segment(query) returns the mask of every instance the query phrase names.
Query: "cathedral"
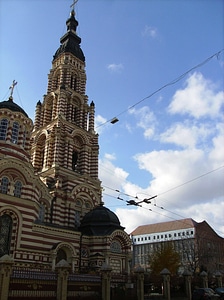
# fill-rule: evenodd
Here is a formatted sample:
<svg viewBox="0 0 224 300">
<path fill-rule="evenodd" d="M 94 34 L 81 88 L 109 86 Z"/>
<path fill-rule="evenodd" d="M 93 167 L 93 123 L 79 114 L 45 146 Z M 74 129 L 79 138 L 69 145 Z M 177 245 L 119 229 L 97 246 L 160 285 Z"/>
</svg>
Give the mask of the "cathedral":
<svg viewBox="0 0 224 300">
<path fill-rule="evenodd" d="M 46 95 L 36 104 L 35 113 L 35 119 L 31 120 L 27 114 L 17 103 L 13 96 L 13 92 L 16 82 L 12 83 L 10 97 L 4 101 L 0 102 L 0 257 L 7 255 L 13 258 L 14 264 L 17 268 L 24 267 L 32 269 L 39 268 L 54 271 L 56 266 L 61 260 L 65 260 L 69 265 L 72 273 L 79 273 L 98 272 L 103 264 L 107 263 L 114 273 L 123 274 L 129 272 L 131 244 L 130 238 L 121 225 L 117 216 L 105 206 L 102 200 L 102 192 L 101 183 L 98 177 L 98 160 L 99 150 L 98 135 L 94 130 L 95 106 L 94 102 L 88 103 L 88 97 L 85 93 L 86 84 L 85 57 L 80 46 L 81 39 L 76 32 L 78 22 L 75 17 L 74 8 L 66 22 L 67 30 L 60 40 L 60 44 L 53 57 L 51 69 L 48 76 L 48 85 Z"/>
</svg>

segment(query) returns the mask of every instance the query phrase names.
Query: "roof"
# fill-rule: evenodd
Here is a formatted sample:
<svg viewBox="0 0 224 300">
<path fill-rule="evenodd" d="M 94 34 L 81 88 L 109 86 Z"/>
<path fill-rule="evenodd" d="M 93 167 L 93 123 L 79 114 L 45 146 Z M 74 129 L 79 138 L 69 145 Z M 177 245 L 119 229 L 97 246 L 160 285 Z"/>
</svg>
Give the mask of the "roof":
<svg viewBox="0 0 224 300">
<path fill-rule="evenodd" d="M 138 227 L 133 231 L 132 231 L 131 235 L 139 235 L 155 233 L 164 232 L 175 230 L 191 228 L 194 228 L 197 224 L 197 222 L 190 218 L 186 218 L 186 219 L 177 220 L 173 221 L 159 223 L 153 224 L 143 225 Z"/>
<path fill-rule="evenodd" d="M 62 53 L 70 53 L 82 61 L 85 62 L 85 57 L 81 48 L 80 47 L 81 39 L 76 33 L 76 29 L 78 25 L 78 21 L 75 18 L 75 14 L 73 9 L 70 15 L 70 17 L 66 22 L 67 27 L 67 31 L 65 34 L 60 40 L 61 45 L 60 46 L 57 50 L 53 58 L 53 60 L 54 60 L 59 57 Z"/>
<path fill-rule="evenodd" d="M 0 109 L 8 109 L 14 112 L 19 112 L 26 116 L 27 117 L 29 116 L 26 113 L 20 106 L 13 102 L 13 98 L 11 97 L 9 97 L 9 100 L 0 102 Z"/>
<path fill-rule="evenodd" d="M 97 236 L 110 235 L 113 231 L 118 230 L 124 230 L 124 227 L 121 226 L 118 218 L 115 213 L 114 213 L 107 208 L 103 206 L 102 202 L 100 205 L 96 207 L 85 215 L 81 222 L 80 228 L 79 228 L 82 233 L 89 236 Z"/>
</svg>

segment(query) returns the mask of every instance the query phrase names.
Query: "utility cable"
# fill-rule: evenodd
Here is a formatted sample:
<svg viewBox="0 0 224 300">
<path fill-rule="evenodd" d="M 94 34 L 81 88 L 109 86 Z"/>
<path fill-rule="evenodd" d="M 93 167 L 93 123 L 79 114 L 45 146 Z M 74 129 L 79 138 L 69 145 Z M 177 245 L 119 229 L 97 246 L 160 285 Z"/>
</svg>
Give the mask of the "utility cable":
<svg viewBox="0 0 224 300">
<path fill-rule="evenodd" d="M 144 98 L 140 100 L 123 111 L 114 117 L 108 120 L 103 123 L 99 124 L 96 128 L 100 127 L 110 122 L 113 124 L 117 122 L 118 120 L 117 116 L 118 117 L 123 114 L 130 110 L 144 101 L 150 98 L 160 91 L 166 88 L 167 87 L 175 84 L 181 80 L 187 75 L 194 70 L 204 65 L 214 58 L 215 56 L 218 60 L 220 56 L 220 55 L 224 50 L 224 49 L 221 49 L 221 50 L 215 53 L 200 63 L 193 67 L 188 70 L 181 75 L 174 79 L 168 83 L 164 85 Z"/>
</svg>

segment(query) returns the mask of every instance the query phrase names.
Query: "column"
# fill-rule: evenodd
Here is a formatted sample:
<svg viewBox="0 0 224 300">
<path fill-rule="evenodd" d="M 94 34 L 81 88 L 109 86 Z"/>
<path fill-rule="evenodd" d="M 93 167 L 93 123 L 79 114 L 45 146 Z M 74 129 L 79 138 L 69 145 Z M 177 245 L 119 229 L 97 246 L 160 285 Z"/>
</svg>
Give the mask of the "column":
<svg viewBox="0 0 224 300">
<path fill-rule="evenodd" d="M 14 262 L 12 258 L 8 255 L 5 255 L 0 258 L 0 299 L 3 300 L 7 300 L 8 298 L 9 289 L 10 277 L 12 271 L 12 267 Z"/>
<path fill-rule="evenodd" d="M 207 273 L 204 271 L 203 270 L 200 274 L 200 275 L 202 279 L 202 287 L 204 288 L 208 288 L 208 280 Z"/>
<path fill-rule="evenodd" d="M 183 273 L 183 274 L 185 281 L 185 287 L 187 298 L 189 300 L 191 300 L 191 277 L 192 275 L 190 271 L 186 270 Z"/>
<path fill-rule="evenodd" d="M 110 300 L 110 286 L 111 274 L 112 268 L 108 265 L 110 264 L 104 263 L 102 267 L 101 266 L 102 282 L 102 300 Z"/>
<path fill-rule="evenodd" d="M 134 271 L 135 275 L 136 273 L 137 279 L 137 299 L 140 300 L 144 300 L 144 269 L 141 267 L 137 267 Z"/>
<path fill-rule="evenodd" d="M 57 286 L 57 300 L 67 300 L 67 288 L 68 278 L 70 267 L 70 266 L 67 261 L 66 262 L 63 258 L 56 266 L 56 269 L 58 273 Z"/>
<path fill-rule="evenodd" d="M 164 290 L 164 295 L 167 300 L 170 300 L 170 274 L 171 274 L 169 270 L 165 268 L 159 273 L 163 276 Z"/>
<path fill-rule="evenodd" d="M 215 274 L 216 279 L 217 283 L 217 287 L 222 287 L 222 275 L 218 270 Z"/>
</svg>

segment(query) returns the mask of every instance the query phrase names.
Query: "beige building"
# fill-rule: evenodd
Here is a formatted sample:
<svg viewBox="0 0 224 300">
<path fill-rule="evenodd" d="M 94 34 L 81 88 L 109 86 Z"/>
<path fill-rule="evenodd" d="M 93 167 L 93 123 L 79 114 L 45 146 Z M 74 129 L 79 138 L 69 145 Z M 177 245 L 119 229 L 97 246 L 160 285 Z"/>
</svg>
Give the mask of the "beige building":
<svg viewBox="0 0 224 300">
<path fill-rule="evenodd" d="M 54 270 L 56 265 L 61 259 L 65 259 L 71 267 L 72 272 L 96 272 L 106 261 L 112 268 L 112 272 L 117 273 L 127 272 L 129 267 L 128 261 L 131 248 L 130 237 L 124 230 L 115 214 L 103 205 L 101 190 L 101 183 L 98 177 L 98 157 L 99 151 L 98 136 L 94 128 L 95 105 L 92 101 L 89 105 L 88 97 L 85 93 L 86 84 L 85 57 L 80 46 L 81 40 L 76 31 L 78 24 L 73 9 L 70 16 L 66 22 L 67 31 L 60 39 L 60 45 L 53 57 L 52 66 L 48 78 L 47 92 L 42 101 L 37 103 L 34 123 L 27 115 L 25 111 L 14 102 L 13 96 L 14 82 L 11 88 L 11 94 L 8 100 L 0 102 L 0 250 L 0 257 L 8 253 L 13 259 L 16 267 L 38 268 Z"/>
<path fill-rule="evenodd" d="M 211 274 L 214 274 L 215 272 L 224 270 L 224 239 L 217 235 L 214 230 L 210 227 L 206 221 L 201 222 L 199 223 L 190 218 L 179 220 L 159 223 L 139 226 L 131 233 L 133 246 L 133 264 L 142 266 L 146 269 L 150 270 L 150 260 L 153 254 L 161 248 L 164 243 L 171 242 L 175 251 L 179 252 L 181 263 L 180 270 L 178 271 L 183 272 L 186 268 L 192 272 L 198 272 L 205 270 Z"/>
</svg>

